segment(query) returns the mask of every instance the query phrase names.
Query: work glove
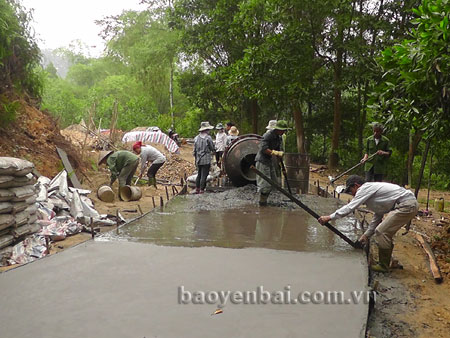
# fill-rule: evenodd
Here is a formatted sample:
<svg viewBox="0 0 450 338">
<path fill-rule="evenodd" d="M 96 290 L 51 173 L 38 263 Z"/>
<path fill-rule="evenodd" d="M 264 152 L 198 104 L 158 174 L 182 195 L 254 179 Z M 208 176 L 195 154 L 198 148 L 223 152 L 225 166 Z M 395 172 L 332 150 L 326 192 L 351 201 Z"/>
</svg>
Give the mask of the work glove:
<svg viewBox="0 0 450 338">
<path fill-rule="evenodd" d="M 281 158 L 284 154 L 284 153 L 285 152 L 281 151 L 272 150 L 271 154 L 273 155 Z"/>
</svg>

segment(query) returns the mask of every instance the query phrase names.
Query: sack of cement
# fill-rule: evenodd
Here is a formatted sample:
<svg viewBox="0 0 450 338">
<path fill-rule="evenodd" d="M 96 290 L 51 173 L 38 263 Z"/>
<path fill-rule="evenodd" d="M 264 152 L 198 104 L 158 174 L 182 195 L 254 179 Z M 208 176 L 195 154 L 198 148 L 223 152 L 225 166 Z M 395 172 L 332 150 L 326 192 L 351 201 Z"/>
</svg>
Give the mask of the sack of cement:
<svg viewBox="0 0 450 338">
<path fill-rule="evenodd" d="M 13 193 L 14 197 L 10 200 L 14 202 L 23 201 L 24 201 L 35 194 L 35 190 L 34 186 L 30 185 L 27 186 L 11 188 L 9 190 Z"/>
<path fill-rule="evenodd" d="M 25 203 L 29 205 L 36 203 L 37 199 L 37 197 L 38 196 L 34 195 L 30 197 L 25 200 Z"/>
<path fill-rule="evenodd" d="M 9 202 L 0 202 L 0 214 L 11 213 L 13 209 L 13 204 Z"/>
<path fill-rule="evenodd" d="M 25 210 L 28 206 L 28 204 L 24 201 L 20 201 L 22 202 L 11 202 L 12 206 L 12 212 L 14 212 L 16 214 L 20 212 Z"/>
<path fill-rule="evenodd" d="M 24 176 L 32 172 L 34 168 L 34 164 L 28 161 L 16 158 L 10 157 L 0 157 L 0 175 Z"/>
<path fill-rule="evenodd" d="M 37 204 L 31 204 L 30 206 L 29 204 L 25 210 L 28 214 L 28 216 L 30 216 L 36 214 L 36 213 L 38 209 L 36 205 Z"/>
<path fill-rule="evenodd" d="M 28 175 L 15 177 L 16 176 L 4 176 L 0 175 L 0 188 L 8 188 L 19 187 L 27 185 L 32 185 L 36 183 L 37 182 L 33 175 L 31 174 L 26 174 Z"/>
<path fill-rule="evenodd" d="M 22 226 L 16 228 L 11 231 L 11 233 L 14 237 L 16 239 L 26 235 L 32 234 L 37 232 L 40 230 L 40 226 L 36 223 L 32 223 L 34 224 L 26 224 Z"/>
<path fill-rule="evenodd" d="M 37 222 L 38 218 L 38 214 L 37 213 L 30 215 L 30 217 L 28 219 L 28 224 L 32 224 Z"/>
<path fill-rule="evenodd" d="M 27 223 L 30 215 L 25 209 L 24 211 L 20 212 L 15 215 L 15 227 L 18 227 Z"/>
<path fill-rule="evenodd" d="M 12 226 L 15 224 L 15 217 L 10 214 L 0 214 L 0 230 L 2 230 Z"/>
<path fill-rule="evenodd" d="M 12 186 L 11 182 L 13 182 L 14 178 L 14 176 L 0 175 L 0 189 L 7 188 L 13 187 Z"/>
<path fill-rule="evenodd" d="M 14 196 L 13 192 L 12 192 L 8 189 L 0 189 L 0 202 L 8 201 L 12 200 L 12 199 Z"/>
<path fill-rule="evenodd" d="M 11 235 L 4 235 L 0 237 L 0 249 L 1 249 L 8 246 L 13 243 L 14 237 Z"/>
</svg>

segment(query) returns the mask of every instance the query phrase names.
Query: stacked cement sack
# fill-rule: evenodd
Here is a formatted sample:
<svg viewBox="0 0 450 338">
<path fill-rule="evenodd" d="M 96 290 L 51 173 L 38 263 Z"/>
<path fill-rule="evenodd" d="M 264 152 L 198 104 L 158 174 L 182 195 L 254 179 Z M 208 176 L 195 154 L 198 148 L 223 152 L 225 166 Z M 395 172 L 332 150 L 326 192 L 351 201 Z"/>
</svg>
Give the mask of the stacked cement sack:
<svg viewBox="0 0 450 338">
<path fill-rule="evenodd" d="M 34 164 L 28 161 L 16 158 L 8 157 L 0 157 L 0 256 L 8 249 L 3 249 L 20 240 L 25 236 L 39 231 L 40 227 L 37 223 L 36 191 L 34 185 L 36 181 L 34 177 L 31 173 L 34 168 Z"/>
</svg>

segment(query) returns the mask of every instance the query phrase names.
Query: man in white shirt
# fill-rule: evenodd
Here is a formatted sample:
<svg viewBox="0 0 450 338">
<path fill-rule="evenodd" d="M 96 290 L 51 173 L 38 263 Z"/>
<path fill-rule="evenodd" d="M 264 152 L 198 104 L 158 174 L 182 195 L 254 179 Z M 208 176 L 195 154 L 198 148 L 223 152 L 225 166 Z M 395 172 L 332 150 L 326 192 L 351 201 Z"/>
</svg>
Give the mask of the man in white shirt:
<svg viewBox="0 0 450 338">
<path fill-rule="evenodd" d="M 147 163 L 151 163 L 147 172 L 148 178 L 148 186 L 153 185 L 156 189 L 156 173 L 165 162 L 167 158 L 160 152 L 155 148 L 149 145 L 143 145 L 141 141 L 137 141 L 133 146 L 133 150 L 136 154 L 140 155 L 141 161 L 141 172 L 139 178 L 143 176 L 146 166 L 147 168 Z"/>
<path fill-rule="evenodd" d="M 371 270 L 379 272 L 387 272 L 389 267 L 394 245 L 393 240 L 394 235 L 403 225 L 408 223 L 417 213 L 418 209 L 418 203 L 413 193 L 406 189 L 394 184 L 383 182 L 367 182 L 361 177 L 357 175 L 351 175 L 347 180 L 344 192 L 348 193 L 354 196 L 351 202 L 327 216 L 322 216 L 318 218 L 319 223 L 324 224 L 331 220 L 341 218 L 349 214 L 362 204 L 366 205 L 368 209 L 372 210 L 375 214 L 365 233 L 360 237 L 359 241 L 363 244 L 367 243 L 368 239 L 373 235 L 378 246 L 379 256 L 379 263 L 371 266 Z M 383 221 L 384 214 L 388 214 L 387 215 Z"/>
</svg>

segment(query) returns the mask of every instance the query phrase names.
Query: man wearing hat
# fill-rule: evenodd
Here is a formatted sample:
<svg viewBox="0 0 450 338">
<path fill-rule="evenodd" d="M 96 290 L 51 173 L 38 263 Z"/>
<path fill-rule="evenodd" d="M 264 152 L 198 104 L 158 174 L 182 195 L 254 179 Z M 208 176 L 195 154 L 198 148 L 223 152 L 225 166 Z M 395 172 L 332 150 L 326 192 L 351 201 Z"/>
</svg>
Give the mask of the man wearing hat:
<svg viewBox="0 0 450 338">
<path fill-rule="evenodd" d="M 365 176 L 365 180 L 368 182 L 376 181 L 379 182 L 383 181 L 383 178 L 386 173 L 388 160 L 391 155 L 392 151 L 389 147 L 389 139 L 383 135 L 382 135 L 384 128 L 382 124 L 376 122 L 372 124 L 373 134 L 366 139 L 366 152 L 364 156 L 361 160 L 361 162 L 365 162 L 364 166 Z M 369 154 L 373 154 L 375 153 L 378 155 L 367 161 Z"/>
<path fill-rule="evenodd" d="M 234 140 L 238 138 L 239 132 L 239 131 L 236 126 L 232 126 L 229 130 L 228 132 L 227 141 L 227 146 L 231 144 Z"/>
<path fill-rule="evenodd" d="M 288 129 L 286 120 L 278 120 L 273 128 L 268 130 L 264 135 L 259 145 L 259 150 L 255 158 L 256 164 L 256 168 L 268 177 L 269 177 L 276 182 L 280 183 L 281 173 L 278 159 L 282 157 L 284 153 L 281 149 L 282 145 L 282 136 L 286 131 Z M 259 194 L 260 194 L 259 204 L 263 206 L 267 205 L 267 200 L 272 188 L 270 184 L 257 175 L 256 180 Z"/>
<path fill-rule="evenodd" d="M 344 192 L 354 196 L 351 202 L 331 214 L 327 216 L 320 216 L 318 219 L 319 223 L 324 224 L 328 221 L 344 217 L 352 212 L 359 206 L 364 204 L 375 213 L 373 218 L 366 231 L 359 240 L 362 244 L 366 244 L 371 236 L 373 235 L 378 247 L 379 257 L 379 263 L 371 266 L 371 270 L 379 272 L 388 272 L 394 245 L 393 240 L 394 235 L 401 227 L 409 222 L 417 214 L 418 208 L 418 203 L 413 193 L 404 188 L 394 184 L 383 182 L 367 182 L 361 177 L 357 175 L 352 175 L 347 179 Z M 388 215 L 383 220 L 384 214 Z"/>
<path fill-rule="evenodd" d="M 99 166 L 105 162 L 109 168 L 111 175 L 110 185 L 111 187 L 118 177 L 119 184 L 119 188 L 126 185 L 131 185 L 131 182 L 139 163 L 139 159 L 136 155 L 129 151 L 124 150 L 120 150 L 115 152 L 111 151 L 104 151 L 100 153 L 98 164 Z M 120 192 L 119 195 L 120 198 Z"/>
<path fill-rule="evenodd" d="M 273 130 L 276 125 L 277 121 L 278 120 L 270 120 L 268 123 L 268 125 L 266 127 L 267 130 Z M 282 141 L 281 150 L 283 151 L 285 150 L 286 138 L 286 134 L 283 134 L 282 137 Z"/>
<path fill-rule="evenodd" d="M 201 122 L 201 125 L 199 129 L 199 133 L 194 139 L 194 149 L 193 154 L 195 158 L 195 163 L 197 167 L 196 189 L 195 194 L 203 193 L 206 187 L 206 183 L 207 177 L 209 173 L 211 162 L 211 153 L 215 151 L 214 144 L 210 135 L 209 134 L 210 130 L 215 128 L 208 123 L 210 122 Z"/>
<path fill-rule="evenodd" d="M 221 160 L 225 149 L 227 144 L 227 136 L 224 130 L 224 127 L 222 123 L 218 123 L 215 128 L 215 129 L 219 131 L 217 132 L 215 141 L 216 157 L 216 161 L 219 168 L 221 168 Z"/>
</svg>

